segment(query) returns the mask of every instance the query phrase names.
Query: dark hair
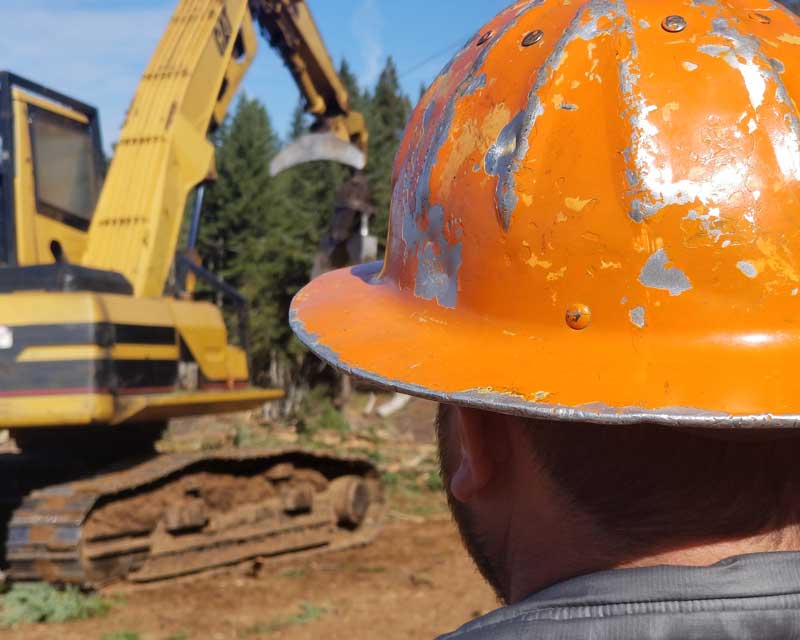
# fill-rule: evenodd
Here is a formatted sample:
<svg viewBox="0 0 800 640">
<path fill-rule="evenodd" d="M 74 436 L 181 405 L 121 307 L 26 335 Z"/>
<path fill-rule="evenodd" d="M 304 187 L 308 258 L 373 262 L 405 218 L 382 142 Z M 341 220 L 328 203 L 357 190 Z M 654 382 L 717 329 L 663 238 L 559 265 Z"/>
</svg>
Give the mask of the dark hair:
<svg viewBox="0 0 800 640">
<path fill-rule="evenodd" d="M 778 532 L 787 525 L 800 523 L 800 437 L 793 433 L 738 433 L 689 430 L 648 425 L 613 427 L 528 420 L 533 447 L 542 465 L 577 508 L 587 514 L 617 539 L 623 541 L 631 552 L 676 546 L 684 542 L 732 540 L 762 533 Z"/>
</svg>

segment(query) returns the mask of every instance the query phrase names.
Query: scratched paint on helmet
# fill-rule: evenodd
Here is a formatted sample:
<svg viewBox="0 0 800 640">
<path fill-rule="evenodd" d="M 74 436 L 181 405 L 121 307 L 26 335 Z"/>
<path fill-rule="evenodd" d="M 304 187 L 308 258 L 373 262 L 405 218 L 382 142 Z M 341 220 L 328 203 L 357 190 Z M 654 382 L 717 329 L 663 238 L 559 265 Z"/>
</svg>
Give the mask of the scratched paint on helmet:
<svg viewBox="0 0 800 640">
<path fill-rule="evenodd" d="M 493 34 L 481 47 L 474 36 L 427 92 L 414 113 L 396 161 L 387 258 L 379 276 L 367 280 L 339 271 L 312 282 L 297 301 L 297 327 L 336 365 L 393 388 L 433 398 L 541 417 L 620 423 L 642 420 L 673 424 L 747 425 L 792 424 L 800 414 L 800 382 L 791 365 L 800 355 L 800 316 L 796 308 L 800 279 L 800 156 L 793 146 L 800 99 L 800 64 L 793 38 L 800 37 L 799 19 L 766 0 L 757 9 L 770 20 L 752 19 L 753 6 L 744 0 L 681 0 L 667 12 L 681 14 L 687 27 L 676 34 L 660 28 L 667 13 L 663 4 L 646 0 L 548 0 L 516 4 L 477 32 Z M 579 332 L 569 327 L 564 312 L 576 304 L 591 309 L 591 324 Z M 545 35 L 534 45 L 522 47 L 524 36 L 539 29 Z"/>
<path fill-rule="evenodd" d="M 742 261 L 737 262 L 737 267 L 746 277 L 751 278 L 755 278 L 758 274 L 758 270 L 756 266 L 751 262 L 742 260 Z"/>
<path fill-rule="evenodd" d="M 670 260 L 663 248 L 661 248 L 648 258 L 640 273 L 638 280 L 644 286 L 668 291 L 671 296 L 677 296 L 692 288 L 691 283 L 685 273 L 678 268 L 669 265 Z"/>
<path fill-rule="evenodd" d="M 788 126 L 771 128 L 772 143 L 780 169 L 788 177 L 800 181 L 800 121 L 781 78 L 782 61 L 769 59 L 762 51 L 758 40 L 752 36 L 742 34 L 735 25 L 725 18 L 714 18 L 713 23 L 713 33 L 728 42 L 728 45 L 702 45 L 698 50 L 704 53 L 721 57 L 741 74 L 758 122 L 761 118 L 760 109 L 763 105 L 768 83 L 773 86 L 777 103 L 782 106 L 782 114 Z"/>
<path fill-rule="evenodd" d="M 460 211 L 446 206 L 431 194 L 432 171 L 438 167 L 441 147 L 453 133 L 455 110 L 459 102 L 474 95 L 486 86 L 486 75 L 481 72 L 481 66 L 497 40 L 515 24 L 517 17 L 529 7 L 540 4 L 544 0 L 532 0 L 518 3 L 505 11 L 481 32 L 495 34 L 480 45 L 473 40 L 466 45 L 434 82 L 408 126 L 413 143 L 401 146 L 396 163 L 393 190 L 392 227 L 402 229 L 401 235 L 390 235 L 387 252 L 403 254 L 403 263 L 412 267 L 415 295 L 426 300 L 435 300 L 442 306 L 454 308 L 457 302 L 461 249 L 457 238 L 445 230 L 458 228 L 457 222 Z M 410 284 L 406 279 L 400 286 Z M 436 220 L 430 219 L 433 211 Z"/>
<path fill-rule="evenodd" d="M 637 327 L 641 329 L 645 328 L 646 321 L 645 319 L 646 313 L 645 309 L 642 305 L 635 307 L 629 311 L 629 316 L 632 323 Z"/>
<path fill-rule="evenodd" d="M 610 18 L 614 17 L 621 3 L 596 0 L 585 5 L 564 30 L 547 59 L 539 70 L 529 94 L 525 108 L 504 128 L 486 155 L 485 164 L 487 173 L 497 177 L 496 206 L 503 228 L 507 231 L 518 202 L 516 188 L 517 174 L 521 169 L 530 149 L 528 140 L 545 108 L 542 96 L 543 87 L 553 81 L 555 75 L 568 55 L 567 46 L 578 39 L 589 42 L 589 52 L 594 48 L 593 40 L 613 29 Z M 581 105 L 569 103 L 572 111 L 579 109 Z M 563 98 L 556 101 L 557 105 L 563 104 Z"/>
<path fill-rule="evenodd" d="M 446 240 L 444 233 L 444 212 L 441 206 L 435 205 L 428 210 L 428 225 L 422 237 L 415 228 L 405 230 L 404 237 L 415 237 L 421 252 L 417 254 L 418 264 L 414 293 L 425 300 L 435 300 L 444 307 L 455 308 L 457 299 L 457 275 L 461 260 L 461 243 Z"/>
</svg>

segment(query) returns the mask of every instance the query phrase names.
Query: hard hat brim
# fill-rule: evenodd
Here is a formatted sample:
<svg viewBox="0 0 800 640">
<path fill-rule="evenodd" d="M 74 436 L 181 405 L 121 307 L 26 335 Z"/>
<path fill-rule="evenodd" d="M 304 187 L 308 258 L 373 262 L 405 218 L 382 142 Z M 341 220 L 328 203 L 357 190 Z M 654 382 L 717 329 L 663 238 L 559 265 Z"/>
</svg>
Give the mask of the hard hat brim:
<svg viewBox="0 0 800 640">
<path fill-rule="evenodd" d="M 676 350 L 668 344 L 644 347 L 626 336 L 591 336 L 590 330 L 576 333 L 565 326 L 563 334 L 536 335 L 535 324 L 524 334 L 503 328 L 503 324 L 464 310 L 445 309 L 434 301 L 423 300 L 380 278 L 382 263 L 378 262 L 326 273 L 305 286 L 293 299 L 289 321 L 298 338 L 321 359 L 342 372 L 386 389 L 436 401 L 538 419 L 616 425 L 648 423 L 677 427 L 714 428 L 780 428 L 800 426 L 800 414 L 761 410 L 757 403 L 769 401 L 749 384 L 745 395 L 723 375 L 733 360 L 717 358 L 716 364 L 705 357 L 702 343 Z M 749 361 L 736 363 L 757 372 L 774 355 L 747 349 L 731 357 Z M 673 390 L 660 393 L 685 400 L 679 404 L 666 404 L 654 389 L 653 380 L 671 379 Z M 721 411 L 707 408 L 733 405 L 744 411 Z M 705 386 L 697 384 L 698 367 L 704 367 Z"/>
</svg>

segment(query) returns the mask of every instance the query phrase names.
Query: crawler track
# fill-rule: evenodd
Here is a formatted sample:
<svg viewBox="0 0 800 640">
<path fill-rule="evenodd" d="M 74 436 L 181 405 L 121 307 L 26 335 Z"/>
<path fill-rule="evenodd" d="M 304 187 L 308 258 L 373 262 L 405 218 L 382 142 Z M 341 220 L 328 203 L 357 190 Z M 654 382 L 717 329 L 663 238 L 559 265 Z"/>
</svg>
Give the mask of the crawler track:
<svg viewBox="0 0 800 640">
<path fill-rule="evenodd" d="M 271 559 L 289 554 L 336 550 L 370 542 L 380 527 L 386 509 L 376 468 L 367 459 L 333 457 L 295 449 L 233 449 L 205 453 L 163 455 L 117 470 L 98 473 L 92 477 L 31 491 L 14 511 L 7 532 L 6 555 L 11 580 L 37 580 L 95 586 L 121 580 L 139 583 L 165 580 L 235 564 L 254 558 Z"/>
</svg>

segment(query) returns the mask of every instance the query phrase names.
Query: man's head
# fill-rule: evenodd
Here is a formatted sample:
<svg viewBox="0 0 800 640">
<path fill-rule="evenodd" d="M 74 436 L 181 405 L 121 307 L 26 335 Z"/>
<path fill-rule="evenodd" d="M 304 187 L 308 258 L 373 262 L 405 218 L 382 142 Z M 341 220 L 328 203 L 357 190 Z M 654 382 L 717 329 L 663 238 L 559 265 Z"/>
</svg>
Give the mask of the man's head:
<svg viewBox="0 0 800 640">
<path fill-rule="evenodd" d="M 643 0 L 520 0 L 503 11 L 470 40 L 429 88 L 414 111 L 396 159 L 385 261 L 332 272 L 311 282 L 293 300 L 290 319 L 298 337 L 332 365 L 380 385 L 445 402 L 537 418 L 614 425 L 653 423 L 676 427 L 741 428 L 800 426 L 800 382 L 793 363 L 800 361 L 800 224 L 800 112 L 799 18 L 776 4 L 755 11 L 748 0 L 696 3 Z"/>
<path fill-rule="evenodd" d="M 480 566 L 504 597 L 514 599 L 529 588 L 596 567 L 651 561 L 702 563 L 734 548 L 776 547 L 794 524 L 796 438 L 775 440 L 779 430 L 800 433 L 800 313 L 800 224 L 800 111 L 800 18 L 774 3 L 628 0 L 520 0 L 503 11 L 470 39 L 429 88 L 414 111 L 396 159 L 385 262 L 336 271 L 310 282 L 293 300 L 290 322 L 298 335 L 316 354 L 343 371 L 379 385 L 456 406 L 442 426 L 443 464 L 455 510 Z M 738 432 L 761 435 L 735 440 Z"/>
<path fill-rule="evenodd" d="M 592 570 L 645 563 L 655 558 L 680 558 L 683 564 L 708 564 L 733 553 L 786 548 L 799 544 L 800 496 L 800 439 L 796 435 L 718 434 L 653 426 L 610 427 L 533 420 L 440 404 L 437 429 L 442 474 L 451 508 L 467 548 L 484 576 L 503 601 L 512 601 L 561 579 Z"/>
</svg>

